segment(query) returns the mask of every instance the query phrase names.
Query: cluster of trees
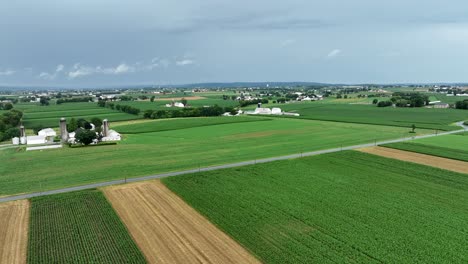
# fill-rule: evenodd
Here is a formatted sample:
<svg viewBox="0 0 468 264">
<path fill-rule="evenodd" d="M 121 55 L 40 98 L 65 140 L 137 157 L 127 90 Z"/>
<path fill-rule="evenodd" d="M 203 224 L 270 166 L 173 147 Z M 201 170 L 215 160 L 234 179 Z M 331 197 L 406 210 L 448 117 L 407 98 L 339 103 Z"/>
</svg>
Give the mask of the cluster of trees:
<svg viewBox="0 0 468 264">
<path fill-rule="evenodd" d="M 13 104 L 8 102 L 6 103 L 0 103 L 0 110 L 11 110 L 13 108 Z"/>
<path fill-rule="evenodd" d="M 455 108 L 458 109 L 468 109 L 468 99 L 466 99 L 462 101 L 457 101 L 455 104 Z"/>
<path fill-rule="evenodd" d="M 49 103 L 50 98 L 46 97 L 40 97 L 40 101 L 39 101 L 41 106 L 47 106 L 51 103 Z"/>
<path fill-rule="evenodd" d="M 18 127 L 21 121 L 23 114 L 22 112 L 15 109 L 13 109 L 8 112 L 4 113 L 0 116 L 0 141 L 8 140 L 14 137 L 19 137 L 20 135 L 20 131 Z"/>
<path fill-rule="evenodd" d="M 250 105 L 255 105 L 259 103 L 266 104 L 270 103 L 268 99 L 257 99 L 255 100 L 245 100 L 238 102 L 240 103 L 240 107 L 244 107 Z"/>
<path fill-rule="evenodd" d="M 110 102 L 108 102 L 101 100 L 99 101 L 98 102 L 98 106 L 102 107 L 106 107 L 111 109 L 116 110 L 130 114 L 137 115 L 141 112 L 141 110 L 137 108 L 127 105 L 123 105 L 117 104 Z"/>
<path fill-rule="evenodd" d="M 148 110 L 144 112 L 144 118 L 153 119 L 171 118 L 184 117 L 202 117 L 215 116 L 219 116 L 226 112 L 229 112 L 234 115 L 238 113 L 234 107 L 221 107 L 216 105 L 214 106 L 206 107 L 190 108 L 186 108 L 179 110 Z"/>
<path fill-rule="evenodd" d="M 429 102 L 429 96 L 420 93 L 410 92 L 396 92 L 392 94 L 391 102 L 395 104 L 398 107 L 422 107 L 428 104 Z"/>
<path fill-rule="evenodd" d="M 384 101 L 376 102 L 377 99 L 374 99 L 373 102 L 374 104 L 377 104 L 377 107 L 385 107 L 392 106 L 393 104 L 393 102 L 391 101 Z M 376 103 L 374 103 L 375 101 Z"/>
<path fill-rule="evenodd" d="M 77 119 L 73 118 L 71 118 L 69 122 L 67 124 L 67 131 L 72 132 L 74 132 L 81 128 L 81 129 L 85 129 L 89 130 L 92 129 L 92 123 L 95 127 L 95 131 L 99 133 L 102 129 L 101 127 L 103 123 L 102 119 L 101 119 L 97 117 L 93 117 L 90 121 L 88 121 L 82 118 Z"/>
<path fill-rule="evenodd" d="M 62 98 L 57 100 L 56 103 L 57 104 L 69 103 L 80 102 L 89 102 L 93 101 L 93 98 L 91 97 L 82 97 L 80 98 L 76 98 L 62 99 Z"/>
<path fill-rule="evenodd" d="M 100 140 L 102 137 L 101 133 L 102 131 L 102 126 L 103 122 L 101 118 L 93 117 L 89 122 L 86 120 L 81 118 L 79 119 L 71 118 L 67 126 L 67 130 L 71 132 L 76 132 L 75 137 L 76 141 L 81 144 L 88 145 L 92 143 L 96 139 Z M 92 130 L 92 124 L 94 125 L 94 130 Z"/>
</svg>

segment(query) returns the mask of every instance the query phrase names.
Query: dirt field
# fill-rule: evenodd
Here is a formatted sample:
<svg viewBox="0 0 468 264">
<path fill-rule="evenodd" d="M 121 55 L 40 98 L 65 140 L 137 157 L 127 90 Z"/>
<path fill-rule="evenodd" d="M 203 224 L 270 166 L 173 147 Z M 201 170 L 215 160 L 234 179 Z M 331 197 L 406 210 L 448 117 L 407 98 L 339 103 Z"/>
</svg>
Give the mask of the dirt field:
<svg viewBox="0 0 468 264">
<path fill-rule="evenodd" d="M 179 101 L 183 99 L 190 100 L 199 100 L 206 99 L 205 97 L 197 96 L 190 96 L 186 97 L 181 97 L 165 98 L 158 98 L 154 100 L 157 101 L 170 101 L 174 100 L 175 101 Z"/>
<path fill-rule="evenodd" d="M 412 152 L 382 147 L 372 147 L 368 148 L 358 149 L 360 151 L 381 156 L 395 159 L 417 163 L 440 168 L 457 172 L 468 174 L 468 162 L 466 162 L 444 158 Z"/>
<path fill-rule="evenodd" d="M 150 263 L 259 263 L 253 256 L 232 239 L 217 228 L 158 181 L 147 182 L 103 188 L 103 191 L 129 230 L 132 236 Z"/>
<path fill-rule="evenodd" d="M 26 263 L 27 251 L 28 228 L 29 224 L 29 213 L 30 203 L 26 200 L 4 203 L 0 204 L 0 263 L 16 264 L 17 263 Z"/>
</svg>

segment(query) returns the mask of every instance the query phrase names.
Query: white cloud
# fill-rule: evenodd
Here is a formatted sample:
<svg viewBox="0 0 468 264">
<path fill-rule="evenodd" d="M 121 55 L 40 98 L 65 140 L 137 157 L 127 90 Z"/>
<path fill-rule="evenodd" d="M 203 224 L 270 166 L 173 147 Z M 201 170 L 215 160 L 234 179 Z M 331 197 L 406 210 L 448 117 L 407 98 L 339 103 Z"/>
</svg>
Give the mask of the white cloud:
<svg viewBox="0 0 468 264">
<path fill-rule="evenodd" d="M 176 65 L 180 66 L 184 66 L 193 64 L 196 62 L 190 59 L 182 59 L 184 60 L 176 61 Z"/>
<path fill-rule="evenodd" d="M 62 64 L 61 64 L 57 66 L 56 71 L 57 72 L 62 72 L 64 70 L 65 66 Z"/>
<path fill-rule="evenodd" d="M 327 57 L 330 58 L 332 58 L 338 56 L 342 51 L 339 49 L 336 49 L 332 50 L 332 51 L 328 53 Z"/>
<path fill-rule="evenodd" d="M 71 79 L 96 74 L 101 74 L 116 75 L 130 73 L 135 72 L 138 70 L 136 66 L 132 66 L 125 63 L 122 63 L 115 67 L 113 67 L 103 68 L 102 66 L 98 66 L 94 67 L 83 65 L 82 65 L 78 63 L 73 66 L 73 70 L 69 72 L 68 73 L 68 77 Z M 134 65 L 138 65 L 138 62 L 137 64 Z"/>
<path fill-rule="evenodd" d="M 280 43 L 281 48 L 282 47 L 285 47 L 293 44 L 296 43 L 296 40 L 292 39 L 288 39 L 283 41 Z"/>
<path fill-rule="evenodd" d="M 11 70 L 8 70 L 4 71 L 0 71 L 0 76 L 8 76 L 12 75 L 16 73 L 16 71 Z"/>
<path fill-rule="evenodd" d="M 66 67 L 62 64 L 58 64 L 54 73 L 42 72 L 37 76 L 38 78 L 46 80 L 55 80 L 59 73 L 63 72 L 65 68 Z"/>
</svg>

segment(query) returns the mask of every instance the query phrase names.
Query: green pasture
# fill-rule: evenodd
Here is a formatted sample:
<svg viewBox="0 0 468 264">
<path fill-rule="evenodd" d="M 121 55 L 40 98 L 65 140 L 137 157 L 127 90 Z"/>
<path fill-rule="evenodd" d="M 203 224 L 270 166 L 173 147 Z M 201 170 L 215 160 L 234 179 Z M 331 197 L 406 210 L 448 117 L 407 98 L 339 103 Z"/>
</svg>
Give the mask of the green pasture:
<svg viewBox="0 0 468 264">
<path fill-rule="evenodd" d="M 457 134 L 453 135 L 446 135 L 416 140 L 411 142 L 404 142 L 388 144 L 382 146 L 386 147 L 421 153 L 431 155 L 460 160 L 464 161 L 468 161 L 468 134 Z"/>
<path fill-rule="evenodd" d="M 267 121 L 260 121 L 206 125 L 207 118 L 188 118 L 178 122 L 186 122 L 194 127 L 184 129 L 178 125 L 172 127 L 175 130 L 161 131 L 161 127 L 172 126 L 174 120 L 158 121 L 151 125 L 156 132 L 123 135 L 123 141 L 116 145 L 78 148 L 66 148 L 43 151 L 18 151 L 14 149 L 0 150 L 0 192 L 0 196 L 21 193 L 34 192 L 92 183 L 196 168 L 263 158 L 372 142 L 379 140 L 407 137 L 410 131 L 406 128 L 294 119 L 280 118 Z M 136 130 L 143 128 L 136 122 Z M 430 131 L 417 130 L 421 133 Z"/>
<path fill-rule="evenodd" d="M 352 151 L 344 151 L 311 157 L 172 177 L 163 179 L 163 183 L 211 221 L 266 263 L 467 263 L 468 253 L 466 249 L 468 220 L 468 177 L 465 175 L 425 166 Z"/>
<path fill-rule="evenodd" d="M 94 190 L 76 192 L 35 198 L 31 198 L 31 213 L 28 246 L 28 263 L 146 263 L 146 260 L 128 233 L 126 228 L 105 197 L 100 191 Z"/>
</svg>

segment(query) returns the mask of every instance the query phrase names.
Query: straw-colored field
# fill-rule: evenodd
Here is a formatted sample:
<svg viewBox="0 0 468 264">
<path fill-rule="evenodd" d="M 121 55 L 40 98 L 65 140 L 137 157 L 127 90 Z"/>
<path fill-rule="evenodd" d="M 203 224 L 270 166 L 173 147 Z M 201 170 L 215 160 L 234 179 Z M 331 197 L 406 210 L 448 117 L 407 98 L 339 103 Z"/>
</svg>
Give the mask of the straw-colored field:
<svg viewBox="0 0 468 264">
<path fill-rule="evenodd" d="M 434 156 L 401 150 L 382 147 L 371 147 L 369 148 L 360 149 L 360 151 L 389 158 L 391 158 L 410 162 L 417 163 L 429 166 L 436 167 L 457 172 L 464 173 L 468 174 L 468 162 L 456 160 Z"/>
<path fill-rule="evenodd" d="M 0 263 L 16 264 L 17 263 L 26 263 L 29 215 L 30 202 L 25 200 L 18 201 L 0 204 Z"/>
<path fill-rule="evenodd" d="M 148 182 L 104 188 L 104 193 L 127 227 L 133 238 L 150 263 L 259 263 L 250 253 L 221 231 L 158 181 Z"/>
</svg>

